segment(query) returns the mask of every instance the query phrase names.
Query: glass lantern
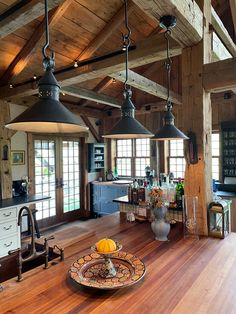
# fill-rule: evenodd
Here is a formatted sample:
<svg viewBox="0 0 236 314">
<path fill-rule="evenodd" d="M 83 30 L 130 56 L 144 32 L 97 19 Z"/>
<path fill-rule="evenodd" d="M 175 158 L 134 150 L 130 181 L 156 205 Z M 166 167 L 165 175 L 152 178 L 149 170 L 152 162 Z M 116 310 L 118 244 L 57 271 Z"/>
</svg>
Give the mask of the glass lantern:
<svg viewBox="0 0 236 314">
<path fill-rule="evenodd" d="M 218 200 L 220 201 L 210 203 L 208 211 L 208 228 L 209 236 L 221 238 L 225 238 L 231 231 L 230 215 L 231 209 L 231 205 L 232 201 L 230 200 Z"/>
</svg>

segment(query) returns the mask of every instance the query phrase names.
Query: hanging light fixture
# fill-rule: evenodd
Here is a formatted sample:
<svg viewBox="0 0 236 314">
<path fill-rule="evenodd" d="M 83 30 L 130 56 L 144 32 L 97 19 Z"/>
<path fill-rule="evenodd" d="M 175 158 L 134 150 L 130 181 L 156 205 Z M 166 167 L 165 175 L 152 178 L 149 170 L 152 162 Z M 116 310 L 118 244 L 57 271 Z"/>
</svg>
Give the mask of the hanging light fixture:
<svg viewBox="0 0 236 314">
<path fill-rule="evenodd" d="M 160 22 L 160 26 L 165 29 L 166 29 L 165 33 L 165 37 L 167 45 L 167 59 L 165 63 L 166 70 L 167 76 L 167 95 L 166 110 L 165 115 L 163 119 L 164 123 L 164 125 L 155 135 L 152 139 L 153 140 L 174 140 L 181 139 L 185 140 L 189 138 L 174 125 L 174 121 L 175 117 L 172 113 L 172 104 L 170 98 L 170 86 L 171 60 L 169 50 L 169 37 L 171 33 L 171 29 L 176 26 L 176 18 L 177 17 L 168 15 L 169 16 L 165 16 L 161 17 Z"/>
<path fill-rule="evenodd" d="M 146 129 L 142 124 L 135 119 L 135 107 L 131 100 L 132 93 L 130 86 L 127 86 L 128 76 L 128 55 L 130 43 L 130 39 L 131 31 L 128 25 L 127 2 L 127 0 L 124 0 L 125 6 L 125 26 L 127 30 L 127 34 L 123 35 L 123 48 L 125 52 L 126 78 L 124 84 L 124 92 L 123 92 L 125 100 L 121 108 L 122 115 L 121 118 L 115 126 L 111 129 L 109 133 L 102 137 L 109 138 L 117 139 L 128 138 L 148 138 L 154 135 Z"/>
<path fill-rule="evenodd" d="M 46 50 L 49 46 L 48 14 L 48 1 L 45 0 L 45 8 L 46 42 L 42 49 L 43 57 L 43 64 L 45 71 L 45 73 L 40 80 L 38 84 L 39 88 L 39 100 L 32 106 L 6 125 L 7 128 L 21 131 L 47 133 L 74 133 L 88 130 L 88 128 L 82 124 L 80 119 L 66 108 L 59 100 L 60 86 L 53 73 L 55 63 L 54 60 L 54 52 L 51 57 L 46 55 Z"/>
</svg>

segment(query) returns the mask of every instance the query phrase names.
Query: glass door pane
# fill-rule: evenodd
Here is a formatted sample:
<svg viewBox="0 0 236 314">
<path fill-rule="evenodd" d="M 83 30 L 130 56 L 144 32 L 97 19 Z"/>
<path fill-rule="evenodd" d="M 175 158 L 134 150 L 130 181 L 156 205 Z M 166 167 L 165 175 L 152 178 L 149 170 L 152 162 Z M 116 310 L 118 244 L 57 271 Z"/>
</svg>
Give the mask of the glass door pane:
<svg viewBox="0 0 236 314">
<path fill-rule="evenodd" d="M 55 216 L 56 214 L 55 186 L 56 181 L 55 158 L 55 140 L 36 139 L 34 142 L 34 162 L 35 184 L 35 194 L 38 195 L 50 196 L 51 198 L 50 200 L 35 204 L 37 211 L 36 216 L 37 220 L 39 220 Z"/>
<path fill-rule="evenodd" d="M 80 170 L 79 163 L 80 159 L 79 154 L 79 141 L 69 140 L 63 140 L 62 145 L 62 154 L 63 184 L 63 213 L 67 213 L 75 210 L 80 208 Z"/>
</svg>

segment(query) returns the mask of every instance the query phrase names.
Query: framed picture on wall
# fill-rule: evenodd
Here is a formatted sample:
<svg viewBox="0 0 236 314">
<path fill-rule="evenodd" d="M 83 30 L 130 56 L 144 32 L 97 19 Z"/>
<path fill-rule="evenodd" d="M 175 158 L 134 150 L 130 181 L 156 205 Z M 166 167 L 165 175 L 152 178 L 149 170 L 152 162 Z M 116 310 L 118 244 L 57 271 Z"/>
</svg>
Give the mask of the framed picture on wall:
<svg viewBox="0 0 236 314">
<path fill-rule="evenodd" d="M 14 165 L 21 165 L 25 164 L 25 151 L 21 150 L 14 150 L 16 151 L 11 151 L 11 164 Z"/>
</svg>

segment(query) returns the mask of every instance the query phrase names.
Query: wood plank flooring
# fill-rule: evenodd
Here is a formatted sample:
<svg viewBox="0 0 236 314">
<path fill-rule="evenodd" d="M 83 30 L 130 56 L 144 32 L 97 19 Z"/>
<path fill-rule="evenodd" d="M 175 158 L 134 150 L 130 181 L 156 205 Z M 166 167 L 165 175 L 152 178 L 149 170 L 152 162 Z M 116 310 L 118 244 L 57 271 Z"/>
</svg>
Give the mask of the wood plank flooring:
<svg viewBox="0 0 236 314">
<path fill-rule="evenodd" d="M 66 260 L 45 270 L 40 267 L 24 274 L 24 280 L 19 284 L 13 279 L 3 283 L 4 291 L 0 293 L 0 313 L 55 313 L 59 314 L 66 313 L 136 313 L 178 313 L 188 314 L 205 313 L 213 314 L 218 313 L 227 314 L 236 312 L 236 234 L 232 234 L 223 240 L 205 237 L 197 241 L 183 239 L 181 231 L 175 227 L 171 230 L 170 241 L 166 242 L 155 241 L 149 223 L 129 223 L 121 219 L 117 213 L 100 219 L 85 221 L 82 228 L 94 231 L 94 235 L 89 236 L 66 248 Z M 67 275 L 68 270 L 73 261 L 90 252 L 90 247 L 99 239 L 106 236 L 111 237 L 123 243 L 123 251 L 129 252 L 139 257 L 145 263 L 147 270 L 144 279 L 131 287 L 111 291 L 91 290 L 76 286 L 71 282 Z"/>
</svg>

